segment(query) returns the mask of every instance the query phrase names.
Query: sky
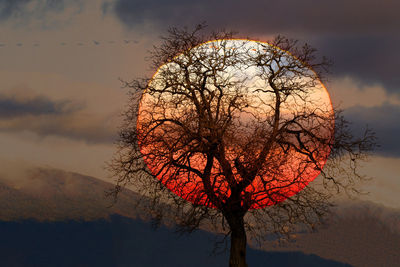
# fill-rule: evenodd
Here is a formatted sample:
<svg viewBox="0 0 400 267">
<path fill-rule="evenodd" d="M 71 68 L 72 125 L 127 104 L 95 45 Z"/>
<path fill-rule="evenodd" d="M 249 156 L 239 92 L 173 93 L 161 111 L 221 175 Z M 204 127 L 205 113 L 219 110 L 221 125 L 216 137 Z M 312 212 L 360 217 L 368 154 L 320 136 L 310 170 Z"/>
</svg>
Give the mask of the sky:
<svg viewBox="0 0 400 267">
<path fill-rule="evenodd" d="M 400 67 L 400 37 L 398 33 L 400 26 L 400 2 L 395 0 L 368 0 L 338 1 L 288 0 L 280 1 L 258 0 L 242 1 L 234 0 L 152 1 L 130 0 L 0 0 L 0 167 L 30 165 L 57 168 L 92 176 L 112 182 L 104 166 L 111 158 L 116 149 L 114 144 L 121 119 L 120 115 L 127 103 L 126 88 L 122 88 L 121 79 L 126 81 L 152 74 L 146 56 L 149 49 L 160 43 L 160 37 L 170 27 L 191 27 L 205 21 L 211 30 L 226 29 L 238 32 L 237 37 L 247 37 L 265 41 L 279 34 L 308 43 L 318 50 L 318 54 L 332 59 L 334 63 L 329 79 L 326 85 L 335 105 L 344 110 L 344 114 L 353 124 L 354 131 L 358 132 L 368 125 L 376 132 L 380 146 L 362 167 L 362 172 L 374 179 L 361 187 L 371 193 L 361 198 L 391 207 L 400 208 L 400 78 L 398 71 Z"/>
</svg>

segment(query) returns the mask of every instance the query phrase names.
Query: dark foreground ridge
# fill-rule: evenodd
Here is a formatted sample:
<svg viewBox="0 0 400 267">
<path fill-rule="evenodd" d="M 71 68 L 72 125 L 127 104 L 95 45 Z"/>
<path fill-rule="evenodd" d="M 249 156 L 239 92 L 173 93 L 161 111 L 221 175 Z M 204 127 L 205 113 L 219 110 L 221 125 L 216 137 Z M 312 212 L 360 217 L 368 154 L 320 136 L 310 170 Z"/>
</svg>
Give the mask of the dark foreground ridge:
<svg viewBox="0 0 400 267">
<path fill-rule="evenodd" d="M 216 239 L 216 235 L 203 231 L 199 231 L 192 234 L 179 236 L 171 229 L 164 227 L 154 230 L 149 223 L 113 214 L 109 220 L 102 219 L 94 221 L 39 222 L 34 220 L 25 220 L 17 222 L 8 222 L 0 221 L 0 250 L 1 266 L 39 266 L 43 267 L 52 266 L 80 266 L 113 267 L 132 266 L 136 267 L 163 266 L 185 267 L 210 266 L 226 266 L 228 254 L 211 255 L 211 250 Z M 270 267 L 277 266 L 281 267 L 288 266 L 319 266 L 334 267 L 351 266 L 338 262 L 324 259 L 315 255 L 309 255 L 298 252 L 267 252 L 248 248 L 248 261 L 249 267 L 266 266 Z"/>
</svg>

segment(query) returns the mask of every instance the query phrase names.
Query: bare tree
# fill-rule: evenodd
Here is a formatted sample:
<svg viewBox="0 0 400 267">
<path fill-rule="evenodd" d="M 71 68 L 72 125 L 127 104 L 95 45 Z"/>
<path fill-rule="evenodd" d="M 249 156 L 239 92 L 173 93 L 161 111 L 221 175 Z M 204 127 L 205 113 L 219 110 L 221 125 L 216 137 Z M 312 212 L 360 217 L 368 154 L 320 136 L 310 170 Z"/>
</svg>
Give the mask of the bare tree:
<svg viewBox="0 0 400 267">
<path fill-rule="evenodd" d="M 342 191 L 350 193 L 356 190 L 355 181 L 362 178 L 357 171 L 358 164 L 375 145 L 374 134 L 367 130 L 364 136 L 356 138 L 351 135 L 347 123 L 337 110 L 333 108 L 321 81 L 330 64 L 326 59 L 317 60 L 314 49 L 307 45 L 299 46 L 297 42 L 280 36 L 268 43 L 233 38 L 233 34 L 225 31 L 209 34 L 202 34 L 204 26 L 200 25 L 194 31 L 171 29 L 159 47 L 154 47 L 150 57 L 156 73 L 152 78 L 138 79 L 125 84 L 130 88 L 130 101 L 120 133 L 119 149 L 110 166 L 117 178 L 117 185 L 111 193 L 116 197 L 119 191 L 127 185 L 133 186 L 151 201 L 149 208 L 153 217 L 160 219 L 166 214 L 176 222 L 179 228 L 190 232 L 205 224 L 210 225 L 230 236 L 231 241 L 229 266 L 246 266 L 246 255 L 247 233 L 253 238 L 262 238 L 267 233 L 287 234 L 299 225 L 314 227 L 329 210 L 331 195 Z"/>
</svg>

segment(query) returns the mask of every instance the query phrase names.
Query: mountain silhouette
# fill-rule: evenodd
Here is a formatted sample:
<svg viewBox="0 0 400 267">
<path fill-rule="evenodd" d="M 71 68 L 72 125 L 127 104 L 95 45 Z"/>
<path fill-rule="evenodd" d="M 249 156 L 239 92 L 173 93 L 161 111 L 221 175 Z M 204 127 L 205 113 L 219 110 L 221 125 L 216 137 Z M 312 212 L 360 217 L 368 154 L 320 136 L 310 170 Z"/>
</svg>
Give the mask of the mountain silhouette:
<svg viewBox="0 0 400 267">
<path fill-rule="evenodd" d="M 117 203 L 110 208 L 112 200 L 105 198 L 104 192 L 112 188 L 112 184 L 89 176 L 48 168 L 32 168 L 11 178 L 0 172 L 0 229 L 2 258 L 7 257 L 9 264 L 3 266 L 49 266 L 55 262 L 51 255 L 59 255 L 63 249 L 75 263 L 68 266 L 114 266 L 112 265 L 97 265 L 94 253 L 102 259 L 101 263 L 122 261 L 115 266 L 132 266 L 127 263 L 135 259 L 144 264 L 146 260 L 153 261 L 161 260 L 163 264 L 154 266 L 179 266 L 180 259 L 172 260 L 180 255 L 173 253 L 180 250 L 181 257 L 200 255 L 193 266 L 206 266 L 204 260 L 210 260 L 213 266 L 225 266 L 227 256 L 209 257 L 214 242 L 206 239 L 215 239 L 216 235 L 202 230 L 190 236 L 179 238 L 172 230 L 165 227 L 155 232 L 150 229 L 150 223 L 146 221 L 149 217 L 142 207 L 133 204 L 139 195 L 129 190 L 124 190 L 120 195 Z M 369 203 L 340 204 L 328 224 L 319 227 L 315 233 L 296 233 L 289 242 L 277 245 L 274 241 L 268 241 L 260 247 L 265 251 L 249 249 L 248 259 L 250 266 L 265 266 L 257 264 L 276 260 L 285 264 L 279 266 L 292 266 L 292 260 L 304 265 L 294 266 L 314 266 L 312 262 L 320 262 L 322 267 L 337 261 L 357 266 L 396 266 L 400 260 L 398 251 L 400 242 L 400 211 Z M 89 252 L 90 262 L 86 264 L 77 249 Z M 24 265 L 31 261 L 37 263 L 40 258 L 47 261 L 36 265 Z M 164 256 L 158 257 L 156 251 L 163 251 Z M 142 248 L 150 251 L 137 254 Z M 325 259 L 328 263 L 323 264 L 319 261 Z M 173 246 L 167 242 L 179 242 Z M 42 254 L 42 250 L 50 251 L 46 254 Z M 132 265 L 136 266 L 151 266 L 153 265 Z M 12 265 L 13 259 L 17 265 Z M 26 258 L 28 262 L 21 262 Z"/>
</svg>

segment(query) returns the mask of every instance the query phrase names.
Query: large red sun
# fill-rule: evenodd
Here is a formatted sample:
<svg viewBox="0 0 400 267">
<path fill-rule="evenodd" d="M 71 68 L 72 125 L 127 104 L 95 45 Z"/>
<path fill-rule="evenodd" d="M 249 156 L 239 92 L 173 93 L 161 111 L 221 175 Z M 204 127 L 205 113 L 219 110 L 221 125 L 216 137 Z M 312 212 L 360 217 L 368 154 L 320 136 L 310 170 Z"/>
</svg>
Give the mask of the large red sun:
<svg viewBox="0 0 400 267">
<path fill-rule="evenodd" d="M 145 163 L 153 175 L 158 179 L 171 191 L 182 198 L 195 204 L 216 207 L 207 191 L 212 190 L 213 196 L 224 202 L 231 195 L 232 183 L 240 183 L 243 179 L 235 162 L 240 160 L 242 166 L 247 167 L 256 162 L 271 130 L 276 109 L 277 96 L 272 94 L 266 76 L 269 70 L 256 64 L 246 65 L 246 62 L 253 62 L 260 55 L 267 59 L 275 53 L 280 53 L 280 62 L 270 64 L 272 72 L 280 66 L 273 64 L 303 63 L 287 52 L 263 42 L 237 39 L 209 41 L 178 55 L 174 59 L 159 67 L 142 95 L 137 120 L 138 143 Z M 243 203 L 247 203 L 250 209 L 263 208 L 280 202 L 298 193 L 319 175 L 330 153 L 329 144 L 333 137 L 334 120 L 332 105 L 327 91 L 312 69 L 303 77 L 295 77 L 295 71 L 287 73 L 287 77 L 281 77 L 277 81 L 284 90 L 279 108 L 279 129 L 284 129 L 272 144 L 254 179 L 241 193 Z M 201 174 L 206 169 L 207 157 L 202 149 L 202 142 L 215 132 L 222 132 L 214 125 L 227 125 L 221 140 L 225 162 L 217 159 L 212 160 L 211 174 L 206 186 Z M 207 128 L 199 115 L 199 105 L 196 101 L 207 103 L 213 125 Z M 228 164 L 233 176 L 228 178 L 222 164 Z M 204 94 L 196 91 L 196 85 L 203 83 Z M 303 88 L 291 94 L 290 88 Z M 206 79 L 198 73 L 206 73 Z M 232 121 L 224 122 L 229 117 Z"/>
</svg>

